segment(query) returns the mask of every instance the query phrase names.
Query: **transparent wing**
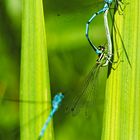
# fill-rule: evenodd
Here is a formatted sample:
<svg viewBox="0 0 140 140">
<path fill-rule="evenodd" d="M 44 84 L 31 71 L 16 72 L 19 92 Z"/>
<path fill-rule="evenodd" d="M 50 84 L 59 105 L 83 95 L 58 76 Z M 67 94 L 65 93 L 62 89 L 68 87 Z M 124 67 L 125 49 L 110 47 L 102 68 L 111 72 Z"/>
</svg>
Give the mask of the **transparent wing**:
<svg viewBox="0 0 140 140">
<path fill-rule="evenodd" d="M 91 70 L 84 81 L 81 88 L 82 90 L 77 93 L 78 94 L 73 97 L 72 97 L 70 102 L 67 106 L 66 104 L 66 112 L 72 112 L 73 115 L 76 115 L 80 110 L 84 110 L 86 116 L 88 116 L 90 113 L 91 108 L 93 107 L 95 94 L 96 90 L 97 78 L 101 65 L 97 65 L 97 63 Z"/>
</svg>

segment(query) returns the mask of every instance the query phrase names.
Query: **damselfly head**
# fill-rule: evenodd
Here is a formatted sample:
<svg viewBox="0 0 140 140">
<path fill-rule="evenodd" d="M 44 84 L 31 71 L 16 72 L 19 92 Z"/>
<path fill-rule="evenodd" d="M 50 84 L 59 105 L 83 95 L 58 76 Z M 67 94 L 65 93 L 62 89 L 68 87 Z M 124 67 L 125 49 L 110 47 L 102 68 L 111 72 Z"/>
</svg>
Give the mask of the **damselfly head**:
<svg viewBox="0 0 140 140">
<path fill-rule="evenodd" d="M 64 97 L 64 93 L 63 95 L 60 91 L 60 93 L 58 93 L 59 98 L 63 99 Z"/>
<path fill-rule="evenodd" d="M 61 93 L 59 93 L 55 95 L 54 98 L 55 102 L 57 100 L 62 100 L 64 97 L 65 96 Z"/>
<path fill-rule="evenodd" d="M 64 97 L 65 96 L 61 93 L 59 93 L 55 95 L 52 103 L 54 108 L 55 106 L 57 108 L 60 104 L 62 100 Z"/>
<path fill-rule="evenodd" d="M 99 50 L 102 52 L 98 55 L 98 59 L 96 60 L 96 64 L 101 64 L 104 59 L 105 53 L 105 47 L 103 46 L 99 46 L 98 49 Z"/>
<path fill-rule="evenodd" d="M 105 47 L 103 46 L 98 46 L 98 49 L 103 53 L 105 51 Z"/>
</svg>

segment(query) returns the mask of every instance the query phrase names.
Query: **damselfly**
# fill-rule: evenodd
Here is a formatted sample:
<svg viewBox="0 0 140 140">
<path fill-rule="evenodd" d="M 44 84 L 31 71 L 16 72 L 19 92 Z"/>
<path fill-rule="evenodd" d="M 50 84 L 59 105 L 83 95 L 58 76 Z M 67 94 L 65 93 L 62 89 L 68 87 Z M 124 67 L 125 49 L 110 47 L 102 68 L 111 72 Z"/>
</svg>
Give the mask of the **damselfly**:
<svg viewBox="0 0 140 140">
<path fill-rule="evenodd" d="M 87 39 L 92 47 L 96 53 L 98 55 L 102 53 L 101 50 L 98 49 L 92 42 L 89 37 L 89 26 L 90 24 L 96 16 L 104 12 L 109 9 L 109 6 L 112 2 L 112 0 L 105 0 L 105 4 L 103 8 L 97 12 L 93 14 L 89 20 L 88 21 L 86 25 L 86 35 Z"/>
<path fill-rule="evenodd" d="M 60 102 L 61 104 L 63 97 L 64 99 L 64 95 L 61 93 L 60 93 L 56 95 L 55 96 L 52 102 L 52 109 L 43 127 L 41 131 L 40 132 L 38 140 L 40 140 L 43 136 L 45 132 L 46 128 L 47 130 L 48 125 L 52 118 L 54 114 L 58 109 L 60 105 Z"/>
<path fill-rule="evenodd" d="M 104 23 L 106 34 L 108 45 L 107 51 L 106 48 L 103 46 L 99 46 L 98 49 L 92 44 L 89 38 L 88 38 L 89 42 L 98 55 L 98 60 L 97 58 L 96 63 L 95 65 L 90 72 L 87 77 L 84 84 L 84 88 L 82 92 L 79 95 L 75 96 L 70 107 L 71 108 L 67 107 L 67 111 L 69 111 L 76 112 L 78 107 L 78 110 L 84 106 L 86 110 L 85 111 L 86 115 L 90 114 L 88 110 L 92 111 L 91 110 L 93 106 L 93 101 L 96 85 L 95 86 L 97 78 L 100 68 L 101 67 L 107 66 L 111 61 L 112 53 L 112 45 L 110 33 L 108 24 L 107 15 L 109 8 L 107 8 L 103 11 L 104 13 Z M 95 15 L 91 17 L 95 17 Z M 86 32 L 88 29 L 88 26 L 87 28 Z M 85 33 L 89 34 L 88 33 L 88 32 Z M 88 37 L 88 35 L 86 36 Z"/>
<path fill-rule="evenodd" d="M 112 27 L 117 28 L 114 24 L 112 13 L 113 13 L 114 15 L 118 8 L 120 12 L 121 13 L 125 8 L 125 3 L 124 3 L 120 0 L 102 0 L 92 1 L 80 2 L 79 0 L 68 2 L 61 0 L 61 2 L 59 6 L 57 5 L 60 1 L 55 1 L 56 5 L 52 5 L 50 7 L 46 7 L 53 13 L 54 17 L 49 20 L 49 16 L 48 18 L 48 22 L 47 26 L 51 20 L 56 24 L 50 24 L 50 32 L 49 37 L 54 39 L 52 43 L 51 39 L 47 42 L 52 46 L 56 46 L 60 48 L 60 47 L 71 48 L 77 46 L 78 48 L 81 44 L 77 41 L 83 42 L 82 45 L 87 45 L 83 35 L 83 27 L 87 19 L 89 14 L 93 11 L 95 11 L 99 6 L 104 4 L 105 5 L 100 7 L 102 7 L 99 11 L 94 13 L 88 21 L 86 25 L 86 35 L 87 39 L 94 50 L 97 54 L 101 53 L 96 45 L 97 41 L 98 34 L 97 31 L 97 27 L 101 27 L 100 24 L 102 22 L 98 21 L 97 24 L 99 26 L 94 26 L 94 31 L 91 33 L 92 37 L 90 37 L 91 29 L 92 31 L 93 26 L 90 26 L 90 33 L 89 31 L 89 27 L 92 23 L 96 24 L 95 16 L 96 17 L 97 17 L 107 9 L 110 9 L 111 13 Z M 100 45 L 101 44 L 99 41 L 103 42 L 104 35 L 102 31 L 100 29 L 100 34 L 103 34 L 98 41 Z M 129 59 L 127 55 L 127 52 L 124 45 L 122 45 L 126 56 L 129 63 L 130 63 Z M 91 38 L 94 36 L 94 40 L 93 42 Z M 66 42 L 61 40 L 65 40 L 66 38 L 67 42 L 67 45 Z M 114 29 L 117 31 L 118 33 L 118 29 Z M 55 35 L 52 33 L 55 32 Z M 65 33 L 65 37 L 63 36 Z M 94 22 L 91 21 L 95 20 L 94 21 Z M 57 25 L 57 26 L 54 25 L 58 24 Z M 119 15 L 122 16 L 121 14 Z M 58 31 L 58 36 L 57 34 Z"/>
<path fill-rule="evenodd" d="M 31 104 L 30 107 L 34 107 L 35 104 L 41 107 L 43 105 L 41 104 L 46 104 L 48 106 L 49 105 L 49 106 L 50 107 L 45 107 L 47 108 L 39 114 L 33 118 L 29 120 L 30 121 L 26 123 L 19 127 L 23 131 L 25 131 L 27 127 L 33 123 L 35 124 L 40 118 L 40 117 L 45 115 L 50 109 L 51 111 L 48 117 L 47 119 L 46 117 L 46 121 L 44 125 L 40 131 L 40 134 L 38 134 L 38 139 L 41 139 L 43 136 L 47 127 L 53 116 L 58 109 L 64 97 L 65 96 L 61 93 L 59 93 L 55 95 L 52 101 L 52 107 L 52 111 L 51 108 L 51 107 L 49 104 L 51 104 L 51 103 L 47 102 L 43 101 L 45 102 L 39 101 L 35 101 L 29 100 L 31 101 L 23 100 L 13 99 L 9 98 L 5 98 L 5 97 L 1 99 L 1 105 L 0 103 L 1 112 L 3 108 L 7 108 L 8 112 L 9 120 L 10 123 L 10 117 L 12 122 L 12 120 L 14 116 L 14 112 L 12 115 L 10 110 L 9 108 L 10 106 L 13 111 L 12 106 L 16 103 L 23 104 Z M 19 128 L 15 128 L 13 127 L 10 133 L 10 130 L 9 133 L 9 137 L 12 139 L 19 139 Z M 3 131 L 1 130 L 0 136 L 1 140 L 8 139 L 7 135 L 3 129 Z M 7 115 L 6 114 L 6 113 L 4 114 L 4 111 L 3 114 L 0 115 Z M 2 121 L 5 122 L 5 120 Z M 15 114 L 16 116 L 16 113 Z"/>
<path fill-rule="evenodd" d="M 84 1 L 78 0 L 73 0 L 69 1 L 61 0 L 60 1 L 56 0 L 55 1 L 51 0 L 48 0 L 44 2 L 48 2 L 47 7 L 47 12 L 46 16 L 47 24 L 48 46 L 52 46 L 49 48 L 59 48 L 61 47 L 70 49 L 73 47 L 78 46 L 78 47 L 82 45 L 85 46 L 87 45 L 86 39 L 84 38 L 84 34 L 85 30 L 84 26 L 89 15 L 94 9 L 95 11 L 95 7 L 98 8 L 98 6 L 103 5 L 103 0 L 99 0 L 95 1 L 91 0 Z M 7 112 L 7 106 L 5 109 L 2 105 L 1 108 L 1 114 L 10 114 L 10 111 L 12 115 L 11 115 L 10 119 L 7 119 L 8 115 L 0 115 L 3 123 L 6 121 L 2 118 L 4 118 L 7 120 L 16 120 L 20 119 L 18 117 L 14 117 L 16 113 L 14 113 L 14 110 L 18 110 L 18 107 L 13 107 L 14 102 L 15 103 L 24 104 L 42 104 L 47 102 L 34 101 L 22 100 L 14 99 L 19 95 L 13 96 L 14 100 L 9 98 L 8 104 L 10 109 Z M 104 57 L 108 55 L 107 54 L 105 48 L 102 46 L 98 48 L 101 52 L 102 49 L 104 55 L 100 55 L 98 59 L 99 62 L 94 66 L 92 73 L 89 73 L 93 76 L 88 76 L 91 78 L 87 78 L 87 82 L 95 80 L 93 79 L 96 79 L 99 72 L 99 70 L 102 64 L 106 62 L 107 62 L 106 58 L 110 59 L 108 58 L 110 57 Z M 3 140 L 6 136 L 11 135 L 9 133 L 11 129 L 5 133 L 1 132 L 3 136 Z M 92 90 L 96 87 L 92 85 L 92 82 L 90 82 L 90 83 Z M 93 94 L 90 96 L 90 93 L 88 98 L 89 100 L 93 99 L 89 97 L 93 96 Z M 36 117 L 36 118 L 31 121 L 35 122 L 39 116 Z M 44 110 L 40 115 L 41 115 L 47 110 Z M 4 123 L 11 125 L 9 124 L 13 121 L 9 121 L 9 123 Z M 19 129 L 17 122 L 18 121 L 14 121 L 17 125 Z M 101 58 L 102 62 L 104 62 L 99 64 Z M 102 37 L 101 42 L 103 42 L 103 38 Z M 97 41 L 97 39 L 95 39 L 95 44 Z M 100 21 L 99 23 L 98 21 L 99 25 L 100 27 Z M 63 67 L 64 71 L 67 71 L 64 69 Z M 48 109 L 52 108 L 50 107 L 51 108 L 46 108 Z M 13 133 L 15 130 L 14 128 Z M 81 42 L 83 43 L 78 43 Z"/>
</svg>

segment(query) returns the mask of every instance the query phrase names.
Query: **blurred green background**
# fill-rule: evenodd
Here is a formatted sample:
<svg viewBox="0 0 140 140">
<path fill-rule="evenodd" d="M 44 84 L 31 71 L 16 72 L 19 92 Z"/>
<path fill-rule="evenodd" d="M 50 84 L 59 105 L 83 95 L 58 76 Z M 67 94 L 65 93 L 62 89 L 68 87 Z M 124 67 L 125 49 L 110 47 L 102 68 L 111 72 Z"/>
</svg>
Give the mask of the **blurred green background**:
<svg viewBox="0 0 140 140">
<path fill-rule="evenodd" d="M 79 0 L 73 0 L 69 1 L 63 0 L 44 0 L 44 10 L 46 27 L 47 41 L 50 75 L 50 80 L 52 96 L 56 93 L 61 91 L 66 95 L 68 94 L 75 95 L 77 90 L 81 88 L 81 82 L 85 77 L 95 63 L 97 57 L 90 46 L 85 36 L 85 25 L 87 21 L 93 13 L 103 6 L 103 2 L 100 0 L 89 0 L 85 1 Z M 19 139 L 19 102 L 15 101 L 19 98 L 20 60 L 21 38 L 21 17 L 22 5 L 21 0 L 0 0 L 0 70 L 0 139 L 3 140 L 14 140 Z M 84 110 L 80 112 L 80 113 L 73 117 L 70 113 L 65 115 L 64 110 L 64 103 L 59 110 L 55 115 L 54 120 L 54 126 L 55 136 L 56 140 L 78 140 L 76 139 L 85 140 L 101 140 L 102 123 L 103 115 L 104 95 L 106 75 L 107 70 L 101 68 L 99 77 L 96 82 L 98 82 L 95 97 L 93 111 L 91 111 L 92 117 L 88 118 L 85 117 Z M 90 27 L 90 34 L 91 38 L 94 38 L 94 41 L 97 46 L 106 44 L 105 30 L 103 24 L 103 14 L 95 19 L 94 23 Z M 13 99 L 13 101 L 9 101 L 5 99 Z M 37 122 L 37 119 L 33 120 Z"/>
</svg>

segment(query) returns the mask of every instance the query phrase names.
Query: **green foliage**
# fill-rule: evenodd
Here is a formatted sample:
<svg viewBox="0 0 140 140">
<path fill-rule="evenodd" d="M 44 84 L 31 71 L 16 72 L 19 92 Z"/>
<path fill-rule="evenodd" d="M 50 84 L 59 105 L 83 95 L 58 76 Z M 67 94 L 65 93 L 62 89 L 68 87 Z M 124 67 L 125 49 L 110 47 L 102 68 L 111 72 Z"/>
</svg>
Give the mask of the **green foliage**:
<svg viewBox="0 0 140 140">
<path fill-rule="evenodd" d="M 48 115 L 50 108 L 51 104 L 50 97 L 50 89 L 49 82 L 48 65 L 47 52 L 46 41 L 46 37 L 44 21 L 43 10 L 42 0 L 23 0 L 22 6 L 23 4 L 22 19 L 22 40 L 21 57 L 20 90 L 20 100 L 33 101 L 32 105 L 31 103 L 20 104 L 20 121 L 21 137 L 20 135 L 21 140 L 34 140 L 38 138 L 39 134 L 40 131 Z M 53 132 L 52 127 L 50 124 L 46 134 L 43 138 L 43 139 L 52 140 L 53 138 Z M 42 102 L 47 102 L 43 105 Z"/>
<path fill-rule="evenodd" d="M 117 68 L 114 70 L 112 69 L 109 76 L 107 80 L 106 93 L 105 103 L 104 118 L 104 123 L 102 136 L 102 140 L 139 140 L 139 124 L 140 112 L 139 114 L 140 106 L 140 87 L 139 89 L 140 81 L 140 68 L 139 59 L 140 48 L 139 50 L 140 42 L 138 36 L 140 32 L 139 23 L 140 16 L 139 0 L 124 1 L 125 7 L 124 7 L 122 16 L 119 12 L 115 13 L 115 22 L 113 31 L 114 55 L 114 60 L 119 62 L 111 65 Z M 122 10 L 120 6 L 118 10 Z M 118 59 L 118 55 L 119 53 L 119 61 Z M 123 39 L 123 44 L 122 42 Z"/>
<path fill-rule="evenodd" d="M 70 1 L 62 0 L 58 1 L 44 0 L 46 30 L 48 34 L 45 34 L 43 9 L 41 0 L 23 0 L 20 5 L 20 0 L 5 0 L 0 2 L 0 61 L 1 65 L 0 70 L 0 98 L 7 98 L 18 99 L 19 79 L 19 66 L 21 65 L 21 85 L 20 89 L 22 102 L 20 102 L 21 139 L 29 139 L 33 140 L 37 138 L 45 120 L 48 116 L 48 112 L 50 108 L 50 98 L 49 77 L 50 75 L 52 94 L 61 91 L 65 94 L 69 93 L 74 94 L 79 85 L 79 81 L 84 78 L 86 74 L 95 63 L 95 57 L 96 57 L 86 39 L 85 34 L 85 24 L 93 12 L 97 11 L 100 7 L 97 6 L 95 1 L 91 0 L 86 1 L 74 0 Z M 119 63 L 111 64 L 116 70 L 111 70 L 110 74 L 107 80 L 103 130 L 102 139 L 120 140 L 129 139 L 139 139 L 139 94 L 140 68 L 138 60 L 139 60 L 139 40 L 138 36 L 139 30 L 139 7 L 138 0 L 132 0 L 124 8 L 123 15 L 115 14 L 115 25 L 113 25 L 119 29 L 114 28 L 113 34 L 114 44 L 114 61 L 117 61 L 119 56 Z M 96 98 L 95 105 L 92 112 L 92 118 L 86 119 L 82 112 L 75 117 L 63 113 L 63 104 L 59 109 L 54 118 L 55 134 L 56 140 L 78 140 L 76 139 L 85 140 L 100 140 L 101 136 L 104 99 L 104 89 L 106 74 L 106 68 L 101 68 L 98 88 L 100 91 L 95 94 Z M 18 111 L 18 105 L 13 102 L 6 102 L 0 106 L 0 134 L 0 139 L 9 140 L 19 138 L 14 134 L 17 134 L 17 128 L 19 124 Z M 96 45 L 103 45 L 106 41 L 103 23 L 103 16 L 98 16 L 90 27 L 90 35 Z M 22 16 L 22 43 L 21 64 L 20 63 L 20 29 L 21 21 L 20 17 L 21 5 L 23 9 Z M 46 132 L 44 139 L 53 139 L 53 133 L 52 126 L 51 123 Z M 131 63 L 131 67 L 126 56 L 120 37 L 119 32 L 120 32 L 128 56 Z M 48 104 L 41 104 L 43 98 Z M 50 72 L 48 77 L 48 61 L 49 59 L 49 68 Z M 48 49 L 49 58 L 47 61 L 47 49 Z M 37 101 L 35 104 L 27 101 Z M 45 35 L 47 35 L 47 48 L 46 46 L 46 39 Z M 101 8 L 103 4 L 101 0 L 96 0 L 101 2 Z"/>
</svg>

